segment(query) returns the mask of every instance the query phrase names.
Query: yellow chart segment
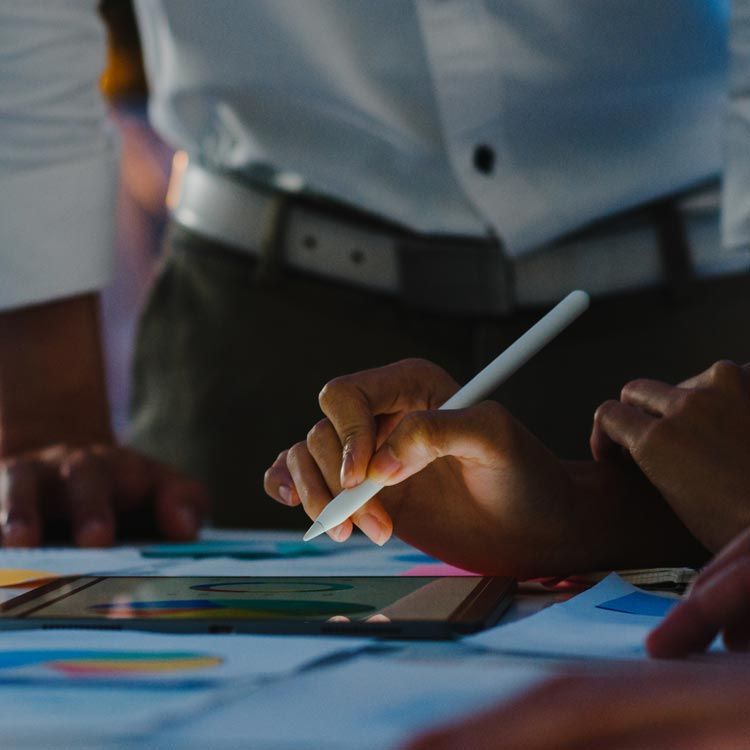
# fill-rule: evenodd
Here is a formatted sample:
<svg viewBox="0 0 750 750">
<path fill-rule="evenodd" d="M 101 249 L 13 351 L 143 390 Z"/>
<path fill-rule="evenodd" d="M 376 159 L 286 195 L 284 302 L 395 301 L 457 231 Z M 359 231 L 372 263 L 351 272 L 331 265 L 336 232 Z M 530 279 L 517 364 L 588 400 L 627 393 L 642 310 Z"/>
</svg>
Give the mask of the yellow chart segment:
<svg viewBox="0 0 750 750">
<path fill-rule="evenodd" d="M 209 656 L 194 656 L 196 657 L 174 658 L 159 660 L 137 660 L 129 661 L 118 659 L 103 659 L 89 660 L 83 659 L 78 662 L 59 663 L 55 662 L 50 663 L 51 667 L 60 669 L 67 672 L 85 672 L 91 674 L 98 672 L 141 673 L 148 672 L 152 673 L 180 671 L 194 669 L 200 669 L 219 666 L 222 662 L 221 658 Z"/>
<path fill-rule="evenodd" d="M 43 584 L 60 576 L 54 572 L 26 569 L 8 568 L 6 569 L 0 568 L 0 587 L 9 587 L 26 586 L 30 587 Z"/>
</svg>

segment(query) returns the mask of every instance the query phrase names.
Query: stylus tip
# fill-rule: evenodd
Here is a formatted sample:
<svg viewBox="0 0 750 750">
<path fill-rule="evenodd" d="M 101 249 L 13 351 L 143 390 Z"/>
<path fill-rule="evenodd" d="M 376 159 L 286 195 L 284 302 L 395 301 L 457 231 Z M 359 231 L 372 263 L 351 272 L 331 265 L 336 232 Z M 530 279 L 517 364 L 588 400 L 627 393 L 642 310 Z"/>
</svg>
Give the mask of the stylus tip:
<svg viewBox="0 0 750 750">
<path fill-rule="evenodd" d="M 316 521 L 312 525 L 303 537 L 303 541 L 307 542 L 325 533 L 325 529 L 322 524 Z"/>
</svg>

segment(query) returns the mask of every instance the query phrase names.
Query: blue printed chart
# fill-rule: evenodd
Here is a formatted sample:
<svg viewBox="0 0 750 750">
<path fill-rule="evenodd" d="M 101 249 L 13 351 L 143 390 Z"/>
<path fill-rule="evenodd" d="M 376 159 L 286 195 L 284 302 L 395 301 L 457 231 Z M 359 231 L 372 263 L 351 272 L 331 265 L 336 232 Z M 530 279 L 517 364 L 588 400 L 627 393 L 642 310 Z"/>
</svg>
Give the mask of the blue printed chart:
<svg viewBox="0 0 750 750">
<path fill-rule="evenodd" d="M 219 684 L 238 679 L 251 680 L 289 673 L 307 664 L 335 653 L 356 651 L 371 642 L 365 640 L 310 637 L 231 635 L 180 635 L 147 633 L 69 630 L 65 631 L 24 631 L 0 633 L 0 683 L 48 684 L 56 682 L 81 685 L 93 682 L 184 685 Z"/>
</svg>

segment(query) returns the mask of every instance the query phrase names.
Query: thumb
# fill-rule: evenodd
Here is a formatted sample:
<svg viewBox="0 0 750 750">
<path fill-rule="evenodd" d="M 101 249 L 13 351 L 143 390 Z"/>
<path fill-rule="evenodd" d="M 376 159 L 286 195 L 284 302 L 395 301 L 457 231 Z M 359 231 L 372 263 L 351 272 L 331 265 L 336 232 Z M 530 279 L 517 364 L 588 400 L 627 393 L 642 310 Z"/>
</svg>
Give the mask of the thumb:
<svg viewBox="0 0 750 750">
<path fill-rule="evenodd" d="M 321 409 L 334 427 L 342 445 L 341 486 L 347 488 L 355 486 L 365 479 L 368 465 L 375 451 L 378 432 L 375 417 L 382 415 L 394 416 L 404 412 L 426 408 L 444 402 L 458 387 L 448 374 L 436 365 L 425 360 L 409 359 L 378 368 L 339 377 L 326 384 L 318 397 Z"/>
<path fill-rule="evenodd" d="M 505 455 L 514 421 L 508 412 L 495 401 L 487 401 L 466 409 L 456 410 L 411 412 L 403 419 L 372 458 L 368 468 L 368 477 L 387 486 L 395 485 L 416 474 L 438 458 L 450 456 L 484 465 L 490 461 L 505 462 Z"/>
</svg>

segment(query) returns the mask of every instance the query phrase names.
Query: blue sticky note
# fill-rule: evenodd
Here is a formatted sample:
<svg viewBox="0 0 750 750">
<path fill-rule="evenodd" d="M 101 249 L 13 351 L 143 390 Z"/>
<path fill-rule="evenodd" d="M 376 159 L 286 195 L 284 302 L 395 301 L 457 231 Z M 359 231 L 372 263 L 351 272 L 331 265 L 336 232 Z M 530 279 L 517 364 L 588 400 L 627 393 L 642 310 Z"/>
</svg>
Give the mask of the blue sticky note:
<svg viewBox="0 0 750 750">
<path fill-rule="evenodd" d="M 673 599 L 638 591 L 597 605 L 597 608 L 630 614 L 658 617 L 664 617 L 679 601 Z"/>
<path fill-rule="evenodd" d="M 310 544 L 301 542 L 237 541 L 212 541 L 178 544 L 163 544 L 151 546 L 141 550 L 142 556 L 149 558 L 196 558 L 231 557 L 239 559 L 254 560 L 280 558 L 290 558 L 315 555 L 326 555 L 328 551 Z"/>
<path fill-rule="evenodd" d="M 421 552 L 415 552 L 413 553 L 406 553 L 395 555 L 392 559 L 402 562 L 406 562 L 416 564 L 427 564 L 440 562 L 438 559 Z"/>
</svg>

